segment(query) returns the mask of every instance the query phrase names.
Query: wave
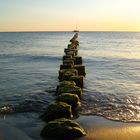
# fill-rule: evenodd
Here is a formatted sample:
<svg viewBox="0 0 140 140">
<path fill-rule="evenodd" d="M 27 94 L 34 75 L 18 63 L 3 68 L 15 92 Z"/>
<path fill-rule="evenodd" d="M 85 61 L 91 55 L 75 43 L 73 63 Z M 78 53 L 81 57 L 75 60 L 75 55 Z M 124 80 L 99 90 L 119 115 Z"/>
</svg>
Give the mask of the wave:
<svg viewBox="0 0 140 140">
<path fill-rule="evenodd" d="M 27 60 L 34 61 L 42 61 L 43 60 L 44 61 L 49 60 L 53 60 L 51 61 L 56 60 L 62 60 L 62 56 L 56 55 L 26 55 L 20 54 L 22 55 L 16 54 L 1 54 L 0 57 L 2 59 L 6 59 L 10 58 L 11 60 L 14 59 L 18 61 L 20 60 L 29 61 Z"/>
<path fill-rule="evenodd" d="M 123 97 L 121 98 L 114 95 L 108 93 L 94 92 L 94 94 L 87 90 L 88 91 L 84 91 L 83 97 L 81 101 L 82 101 L 81 105 L 79 108 L 78 106 L 79 114 L 84 115 L 96 115 L 105 117 L 107 119 L 116 121 L 129 122 L 140 122 L 140 98 L 136 98 L 135 96 L 129 96 Z M 55 98 L 54 93 L 55 93 L 55 89 L 48 89 L 50 90 L 45 90 L 47 91 L 43 93 L 30 94 L 27 98 L 23 99 L 19 99 L 18 97 L 16 102 L 15 100 L 13 104 L 11 104 L 0 106 L 0 115 L 5 115 L 13 113 L 35 112 L 42 113 L 46 108 L 49 104 L 53 102 Z M 13 97 L 14 100 L 17 98 Z"/>
<path fill-rule="evenodd" d="M 49 104 L 53 101 L 55 97 L 51 95 L 54 95 L 54 89 L 50 89 L 45 92 L 30 94 L 29 97 L 27 94 L 26 97 L 21 97 L 23 96 L 19 97 L 19 96 L 17 97 L 13 96 L 12 99 L 10 97 L 9 102 L 11 101 L 11 103 L 2 105 L 0 107 L 0 115 L 5 114 L 3 115 L 7 114 L 16 113 L 33 112 L 43 112 Z M 8 102 L 8 99 L 7 100 Z"/>
<path fill-rule="evenodd" d="M 89 93 L 84 94 L 82 104 L 80 110 L 80 114 L 85 115 L 95 115 L 102 116 L 108 119 L 117 121 L 128 122 L 140 122 L 140 98 L 136 98 L 135 96 L 128 96 L 120 98 L 114 95 L 106 93 L 97 93 L 97 92 L 93 94 L 94 93 L 87 92 Z"/>
</svg>

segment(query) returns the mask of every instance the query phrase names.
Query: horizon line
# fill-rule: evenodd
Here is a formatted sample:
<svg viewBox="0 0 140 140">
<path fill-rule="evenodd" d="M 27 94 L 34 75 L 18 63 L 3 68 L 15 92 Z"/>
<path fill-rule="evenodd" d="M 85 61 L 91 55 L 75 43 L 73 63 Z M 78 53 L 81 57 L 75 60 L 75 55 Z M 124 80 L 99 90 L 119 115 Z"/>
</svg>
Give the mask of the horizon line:
<svg viewBox="0 0 140 140">
<path fill-rule="evenodd" d="M 6 33 L 10 32 L 8 33 L 12 32 L 10 33 L 15 32 L 15 33 L 18 32 L 74 32 L 72 31 L 68 31 L 70 30 L 64 31 L 57 30 L 55 31 L 30 31 L 26 30 L 28 31 L 24 31 L 20 30 L 22 31 L 0 31 L 0 33 L 4 33 L 8 32 Z M 83 30 L 83 31 L 82 30 L 78 32 L 80 32 L 140 32 L 140 31 L 114 31 L 116 30 L 112 31 L 103 31 L 105 30 L 101 31 L 97 31 L 99 30 L 95 31 L 90 31 L 86 30 L 88 31 Z"/>
</svg>

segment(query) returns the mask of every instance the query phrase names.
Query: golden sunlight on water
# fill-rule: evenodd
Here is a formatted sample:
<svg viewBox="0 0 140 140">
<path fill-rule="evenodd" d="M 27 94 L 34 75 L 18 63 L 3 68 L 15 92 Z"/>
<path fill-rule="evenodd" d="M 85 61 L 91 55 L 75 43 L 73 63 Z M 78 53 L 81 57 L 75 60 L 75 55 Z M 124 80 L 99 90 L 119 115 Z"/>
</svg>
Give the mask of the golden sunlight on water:
<svg viewBox="0 0 140 140">
<path fill-rule="evenodd" d="M 140 140 L 140 126 L 129 126 L 127 127 L 121 127 L 111 128 L 113 127 L 107 128 L 94 128 L 93 130 L 89 131 L 88 135 L 83 139 L 81 140 Z"/>
<path fill-rule="evenodd" d="M 138 52 L 131 52 L 131 51 L 126 53 L 120 52 L 115 52 L 107 51 L 109 52 L 105 51 L 93 51 L 89 50 L 91 51 L 86 50 L 82 50 L 78 52 L 80 52 L 80 56 L 81 55 L 92 57 L 94 56 L 95 57 L 100 57 L 104 56 L 105 57 L 115 58 L 119 58 L 134 59 L 140 59 L 140 53 Z"/>
</svg>

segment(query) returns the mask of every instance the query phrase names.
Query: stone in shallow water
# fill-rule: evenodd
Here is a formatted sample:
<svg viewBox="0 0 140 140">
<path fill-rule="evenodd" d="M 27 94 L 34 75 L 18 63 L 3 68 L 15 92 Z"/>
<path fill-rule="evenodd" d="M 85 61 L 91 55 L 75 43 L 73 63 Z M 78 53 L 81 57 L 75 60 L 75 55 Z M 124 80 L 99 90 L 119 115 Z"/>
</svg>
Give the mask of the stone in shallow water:
<svg viewBox="0 0 140 140">
<path fill-rule="evenodd" d="M 56 100 L 59 101 L 64 102 L 72 106 L 73 110 L 77 105 L 78 107 L 79 102 L 80 104 L 80 100 L 78 96 L 79 95 L 68 93 L 64 93 L 60 95 L 59 95 Z"/>
<path fill-rule="evenodd" d="M 60 87 L 69 86 L 76 86 L 76 83 L 73 81 L 65 81 L 65 80 L 61 82 L 60 83 L 57 87 L 56 90 L 56 95 L 58 91 L 58 90 Z"/>
<path fill-rule="evenodd" d="M 63 93 L 70 93 L 78 95 L 79 98 L 81 98 L 82 93 L 82 89 L 79 87 L 75 86 L 71 85 L 73 86 L 66 86 L 68 85 L 61 87 L 59 88 L 57 93 L 55 94 L 59 95 Z"/>
<path fill-rule="evenodd" d="M 77 54 L 78 56 L 78 49 L 73 49 L 68 48 L 64 49 L 65 54 L 69 54 L 67 53 L 71 51 L 74 52 L 76 56 Z"/>
<path fill-rule="evenodd" d="M 44 128 L 41 132 L 41 136 L 45 138 L 61 139 L 63 139 L 64 140 L 77 138 L 85 136 L 86 134 L 85 130 L 79 125 L 76 121 L 67 119 L 65 118 L 60 118 L 62 119 L 58 119 L 53 121 L 48 122 Z"/>
<path fill-rule="evenodd" d="M 75 40 L 77 39 L 72 38 L 70 41 L 72 44 L 79 45 L 79 41 Z"/>
<path fill-rule="evenodd" d="M 78 56 L 73 57 L 75 58 L 75 65 L 82 65 L 83 61 L 82 63 L 82 57 Z"/>
<path fill-rule="evenodd" d="M 64 55 L 63 57 L 63 61 L 68 59 L 72 59 L 72 56 L 70 55 Z"/>
<path fill-rule="evenodd" d="M 64 60 L 63 63 L 64 64 L 70 64 L 74 65 L 74 59 L 66 59 L 68 60 Z"/>
<path fill-rule="evenodd" d="M 73 81 L 77 84 L 75 85 L 81 88 L 83 88 L 84 82 L 83 81 L 84 77 L 82 76 L 72 76 L 68 79 L 71 81 Z"/>
<path fill-rule="evenodd" d="M 78 45 L 71 43 L 72 44 L 68 44 L 68 49 L 78 49 Z"/>
<path fill-rule="evenodd" d="M 64 64 L 60 65 L 60 70 L 65 69 L 72 69 L 73 67 L 73 65 L 71 64 Z"/>
<path fill-rule="evenodd" d="M 62 77 L 62 81 L 66 80 L 67 82 L 69 80 L 71 76 L 75 76 L 75 74 L 70 72 L 65 72 L 67 73 L 64 73 Z"/>
<path fill-rule="evenodd" d="M 63 76 L 64 74 L 67 75 L 72 75 L 70 76 L 74 75 L 78 75 L 78 71 L 75 69 L 62 69 L 64 70 L 59 70 L 59 77 L 58 77 L 61 82 L 63 77 L 64 78 Z M 63 80 L 64 80 L 65 79 L 63 79 Z"/>
<path fill-rule="evenodd" d="M 71 106 L 66 103 L 62 102 L 58 102 L 54 103 L 48 106 L 46 110 L 43 115 L 41 115 L 42 120 L 46 122 L 47 122 L 60 118 L 71 118 L 72 117 L 72 113 Z"/>
<path fill-rule="evenodd" d="M 85 66 L 83 65 L 75 65 L 74 68 L 78 71 L 78 75 L 80 75 L 85 76 L 86 74 L 85 70 Z"/>
</svg>

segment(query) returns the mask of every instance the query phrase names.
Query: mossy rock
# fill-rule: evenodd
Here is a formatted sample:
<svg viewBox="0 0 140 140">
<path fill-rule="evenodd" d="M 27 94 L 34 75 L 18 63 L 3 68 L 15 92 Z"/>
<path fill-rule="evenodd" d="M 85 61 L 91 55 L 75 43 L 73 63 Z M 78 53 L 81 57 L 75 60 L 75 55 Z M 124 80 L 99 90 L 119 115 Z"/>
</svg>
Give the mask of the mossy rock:
<svg viewBox="0 0 140 140">
<path fill-rule="evenodd" d="M 75 65 L 74 68 L 78 71 L 78 75 L 80 75 L 85 76 L 86 74 L 85 70 L 85 66 L 83 65 Z"/>
<path fill-rule="evenodd" d="M 73 61 L 75 65 L 75 58 L 66 58 L 62 61 L 64 62 L 69 61 L 67 60 L 72 61 Z"/>
<path fill-rule="evenodd" d="M 69 42 L 74 43 L 75 41 L 75 39 L 73 38 L 69 40 L 71 41 Z"/>
<path fill-rule="evenodd" d="M 76 40 L 74 43 L 75 45 L 79 46 L 79 41 Z"/>
<path fill-rule="evenodd" d="M 74 65 L 75 63 L 75 58 L 69 58 L 65 57 L 63 61 L 63 63 L 67 63 L 68 59 L 70 61 L 73 61 Z"/>
<path fill-rule="evenodd" d="M 68 87 L 72 86 L 76 86 L 76 83 L 73 81 L 63 81 L 61 82 L 60 82 L 56 89 L 56 93 L 57 93 L 59 88 L 61 87 L 68 86 Z"/>
<path fill-rule="evenodd" d="M 71 118 L 72 116 L 72 110 L 70 105 L 66 103 L 62 102 L 57 102 L 55 103 L 54 103 L 48 106 L 43 115 L 41 115 L 42 120 L 46 122 L 47 122 L 60 118 Z"/>
<path fill-rule="evenodd" d="M 72 51 L 73 52 L 77 55 L 78 53 L 78 49 L 69 48 L 65 48 L 67 49 L 64 49 L 65 54 L 67 54 L 67 53 Z"/>
<path fill-rule="evenodd" d="M 72 57 L 76 56 L 76 53 L 74 51 L 70 51 L 65 54 L 67 55 L 72 55 Z"/>
<path fill-rule="evenodd" d="M 59 95 L 63 93 L 70 93 L 78 95 L 79 98 L 81 98 L 82 92 L 81 88 L 76 86 L 69 86 L 65 85 L 67 86 L 61 87 L 59 88 L 57 93 L 55 94 Z"/>
<path fill-rule="evenodd" d="M 59 77 L 58 77 L 60 81 L 62 81 L 63 75 L 67 73 L 67 74 L 71 73 L 71 77 L 73 75 L 78 75 L 78 71 L 75 69 L 61 69 L 63 70 L 59 70 Z"/>
<path fill-rule="evenodd" d="M 60 70 L 65 69 L 71 69 L 75 66 L 74 65 L 70 64 L 61 64 L 60 66 Z"/>
<path fill-rule="evenodd" d="M 75 65 L 82 65 L 83 61 L 82 62 L 82 57 L 78 56 L 73 57 L 75 58 Z"/>
<path fill-rule="evenodd" d="M 70 59 L 73 57 L 70 55 L 64 55 L 63 58 L 63 60 Z"/>
<path fill-rule="evenodd" d="M 68 44 L 68 49 L 72 49 L 75 48 L 75 44 L 71 43 L 72 44 Z"/>
<path fill-rule="evenodd" d="M 66 59 L 68 60 L 64 60 L 63 63 L 64 64 L 70 64 L 74 65 L 74 60 L 72 59 Z"/>
<path fill-rule="evenodd" d="M 72 43 L 68 45 L 68 49 L 78 49 L 78 47 L 76 46 L 79 46 Z"/>
<path fill-rule="evenodd" d="M 73 81 L 77 84 L 75 85 L 81 88 L 83 88 L 84 84 L 84 77 L 82 76 L 72 76 L 68 79 L 71 81 Z"/>
<path fill-rule="evenodd" d="M 67 72 L 65 73 L 64 73 L 62 77 L 62 82 L 64 80 L 68 81 L 69 80 L 71 76 L 75 76 L 75 73 Z"/>
<path fill-rule="evenodd" d="M 80 102 L 79 96 L 78 98 L 78 95 L 70 93 L 64 93 L 60 95 L 56 98 L 57 101 L 64 102 L 72 106 L 73 110 L 76 106 L 78 106 Z"/>
<path fill-rule="evenodd" d="M 86 132 L 85 131 L 76 121 L 67 119 L 65 118 L 60 118 L 62 119 L 57 119 L 53 121 L 48 122 L 41 132 L 41 135 L 42 137 L 47 139 L 48 138 L 54 139 L 69 140 L 82 137 L 86 135 Z"/>
<path fill-rule="evenodd" d="M 69 41 L 72 43 L 78 46 L 79 45 L 79 41 L 77 41 L 77 40 L 73 38 Z"/>
</svg>

